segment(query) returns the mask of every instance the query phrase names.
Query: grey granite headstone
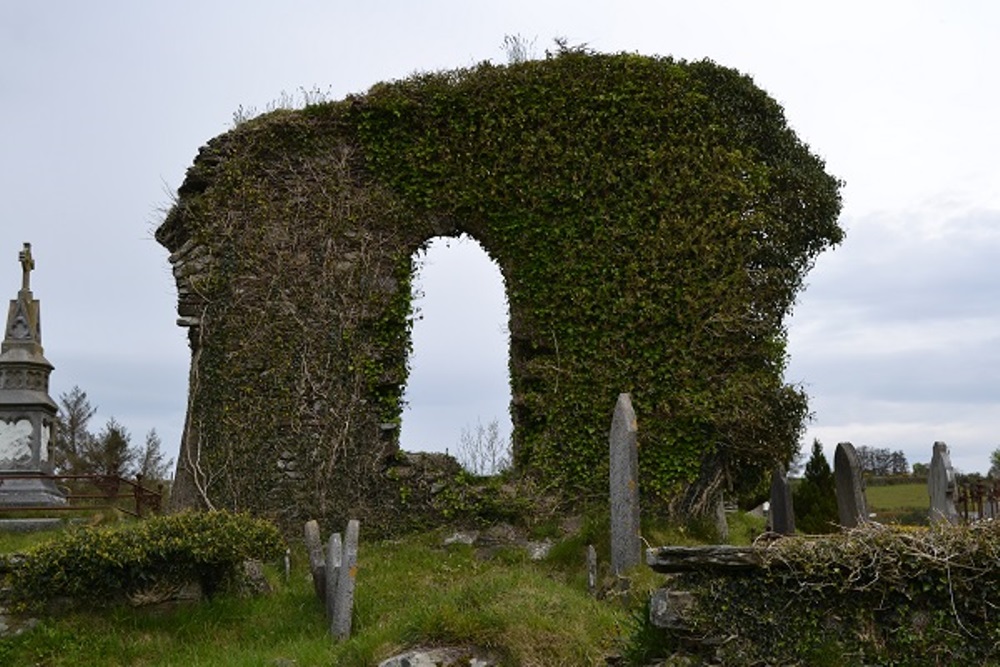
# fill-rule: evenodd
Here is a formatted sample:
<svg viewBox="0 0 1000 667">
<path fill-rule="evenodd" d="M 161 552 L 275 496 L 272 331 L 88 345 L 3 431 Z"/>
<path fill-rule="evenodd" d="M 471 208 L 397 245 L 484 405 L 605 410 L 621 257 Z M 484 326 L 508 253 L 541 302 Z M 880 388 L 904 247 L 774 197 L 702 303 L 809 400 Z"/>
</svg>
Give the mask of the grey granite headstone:
<svg viewBox="0 0 1000 667">
<path fill-rule="evenodd" d="M 306 522 L 304 529 L 304 539 L 309 559 L 310 572 L 312 576 L 314 588 L 318 598 L 322 601 L 326 599 L 326 580 L 325 563 L 319 525 L 315 519 Z"/>
<path fill-rule="evenodd" d="M 333 603 L 333 615 L 331 621 L 331 634 L 338 640 L 345 640 L 350 637 L 352 620 L 355 583 L 357 568 L 359 529 L 359 522 L 355 520 L 349 520 L 344 536 L 343 541 L 342 557 L 337 582 L 335 599 Z"/>
<path fill-rule="evenodd" d="M 861 468 L 854 446 L 849 442 L 841 442 L 836 448 L 834 460 L 834 470 L 839 519 L 841 526 L 845 528 L 852 528 L 868 521 L 868 513 Z"/>
<path fill-rule="evenodd" d="M 325 567 L 326 577 L 326 595 L 325 599 L 327 616 L 333 632 L 332 622 L 335 616 L 335 610 L 337 602 L 337 587 L 339 583 L 340 571 L 342 563 L 343 553 L 342 538 L 340 533 L 333 533 L 330 538 L 327 546 Z"/>
<path fill-rule="evenodd" d="M 637 422 L 629 394 L 623 392 L 618 398 L 613 417 L 610 435 L 610 497 L 611 519 L 611 564 L 613 574 L 617 576 L 641 562 L 640 520 L 638 478 Z"/>
<path fill-rule="evenodd" d="M 779 466 L 774 469 L 772 476 L 770 495 L 770 514 L 771 530 L 775 533 L 782 535 L 790 535 L 795 533 L 795 524 L 791 490 L 784 470 Z"/>
<path fill-rule="evenodd" d="M 931 522 L 947 521 L 955 524 L 959 517 L 955 502 L 956 484 L 955 473 L 951 463 L 948 447 L 944 442 L 935 442 L 933 446 L 933 452 L 928 475 L 928 487 L 930 498 L 930 518 Z"/>
</svg>

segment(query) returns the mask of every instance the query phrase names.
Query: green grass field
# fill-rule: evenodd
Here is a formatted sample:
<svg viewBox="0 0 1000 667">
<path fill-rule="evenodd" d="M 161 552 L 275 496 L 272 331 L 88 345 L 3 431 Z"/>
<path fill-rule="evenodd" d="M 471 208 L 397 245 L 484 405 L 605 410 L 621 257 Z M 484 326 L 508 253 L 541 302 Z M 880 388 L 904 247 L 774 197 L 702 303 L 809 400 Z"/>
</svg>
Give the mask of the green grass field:
<svg viewBox="0 0 1000 667">
<path fill-rule="evenodd" d="M 930 505 L 927 483 L 922 482 L 911 484 L 881 485 L 882 486 L 869 485 L 866 489 L 866 496 L 870 512 L 876 515 L 875 519 L 883 523 L 925 524 Z"/>
</svg>

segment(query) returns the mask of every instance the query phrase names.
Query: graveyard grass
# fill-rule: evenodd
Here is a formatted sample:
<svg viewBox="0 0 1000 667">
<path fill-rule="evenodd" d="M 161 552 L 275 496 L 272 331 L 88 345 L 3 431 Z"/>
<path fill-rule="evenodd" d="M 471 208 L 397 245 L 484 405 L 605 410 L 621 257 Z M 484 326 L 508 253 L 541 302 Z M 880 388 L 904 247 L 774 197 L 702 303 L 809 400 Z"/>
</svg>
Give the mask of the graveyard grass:
<svg viewBox="0 0 1000 667">
<path fill-rule="evenodd" d="M 632 595 L 598 601 L 587 595 L 584 550 L 591 529 L 559 543 L 547 561 L 530 562 L 522 550 L 510 548 L 484 561 L 469 546 L 443 546 L 441 531 L 385 542 L 365 542 L 362 536 L 356 592 L 353 637 L 338 645 L 329 638 L 324 611 L 312 589 L 304 547 L 294 546 L 291 575 L 287 583 L 278 567 L 269 565 L 268 576 L 275 590 L 272 594 L 250 599 L 227 597 L 172 607 L 116 608 L 68 612 L 47 617 L 33 630 L 0 641 L 0 665 L 82 666 L 87 665 L 201 665 L 224 666 L 276 664 L 370 666 L 412 646 L 471 645 L 493 649 L 506 665 L 598 665 L 619 647 L 631 618 L 657 581 L 651 572 L 636 572 Z M 1 536 L 0 551 L 22 550 L 35 538 Z M 606 554 L 606 543 L 597 547 Z"/>
</svg>

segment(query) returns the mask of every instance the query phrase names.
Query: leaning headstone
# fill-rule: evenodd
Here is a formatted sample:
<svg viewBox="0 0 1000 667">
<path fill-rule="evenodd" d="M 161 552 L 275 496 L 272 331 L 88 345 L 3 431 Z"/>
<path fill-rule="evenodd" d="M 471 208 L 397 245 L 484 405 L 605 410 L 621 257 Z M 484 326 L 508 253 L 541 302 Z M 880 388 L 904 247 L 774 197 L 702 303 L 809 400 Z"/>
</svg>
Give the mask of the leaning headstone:
<svg viewBox="0 0 1000 667">
<path fill-rule="evenodd" d="M 350 637 L 352 620 L 355 582 L 357 567 L 359 524 L 358 520 L 349 520 L 344 536 L 341 563 L 337 579 L 336 594 L 333 603 L 333 614 L 331 620 L 331 634 L 338 640 L 345 640 Z"/>
<path fill-rule="evenodd" d="M 304 529 L 304 539 L 309 559 L 310 572 L 313 580 L 314 590 L 321 601 L 326 600 L 326 581 L 325 562 L 319 526 L 317 520 L 311 520 L 306 522 Z"/>
<path fill-rule="evenodd" d="M 610 496 L 611 518 L 611 564 L 613 574 L 617 576 L 641 562 L 640 522 L 638 480 L 637 423 L 629 394 L 623 392 L 618 398 L 613 417 L 610 435 Z"/>
<path fill-rule="evenodd" d="M 933 452 L 928 475 L 928 487 L 930 498 L 930 518 L 931 522 L 947 521 L 953 523 L 958 522 L 958 512 L 955 504 L 956 484 L 955 473 L 951 463 L 948 447 L 944 442 L 935 442 L 933 446 Z"/>
<path fill-rule="evenodd" d="M 852 528 L 868 521 L 868 513 L 863 484 L 862 471 L 855 449 L 850 442 L 843 442 L 838 444 L 835 452 L 834 465 L 835 482 L 839 520 L 842 527 L 847 528 Z"/>
<path fill-rule="evenodd" d="M 331 624 L 334 618 L 337 596 L 337 590 L 343 554 L 342 539 L 340 533 L 333 533 L 329 540 L 326 555 L 325 569 L 326 575 L 326 606 L 327 616 Z"/>
<path fill-rule="evenodd" d="M 773 470 L 770 493 L 770 520 L 772 532 L 782 535 L 790 535 L 795 533 L 795 524 L 791 490 L 784 470 L 779 466 Z"/>
</svg>

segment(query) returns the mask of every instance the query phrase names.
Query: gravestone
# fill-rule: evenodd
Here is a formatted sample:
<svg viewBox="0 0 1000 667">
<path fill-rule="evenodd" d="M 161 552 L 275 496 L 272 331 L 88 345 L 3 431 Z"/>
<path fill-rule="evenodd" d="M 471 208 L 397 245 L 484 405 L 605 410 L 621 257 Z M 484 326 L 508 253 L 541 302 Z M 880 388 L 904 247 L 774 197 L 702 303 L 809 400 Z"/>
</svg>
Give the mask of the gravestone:
<svg viewBox="0 0 1000 667">
<path fill-rule="evenodd" d="M 342 538 L 340 533 L 334 533 L 330 537 L 326 554 L 325 570 L 326 579 L 325 604 L 328 618 L 331 624 L 331 632 L 333 632 L 336 606 L 339 580 L 343 556 Z"/>
<path fill-rule="evenodd" d="M 587 548 L 586 554 L 588 583 L 588 592 L 592 597 L 596 597 L 597 591 L 597 556 L 595 547 L 591 544 Z"/>
<path fill-rule="evenodd" d="M 933 446 L 933 452 L 928 475 L 928 487 L 930 498 L 930 522 L 936 522 L 947 521 L 953 523 L 958 522 L 958 512 L 955 505 L 956 483 L 955 474 L 950 458 L 948 447 L 944 442 L 935 442 Z"/>
<path fill-rule="evenodd" d="M 309 520 L 304 527 L 304 540 L 309 560 L 309 565 L 315 592 L 320 600 L 326 600 L 327 578 L 319 525 L 316 520 Z"/>
<path fill-rule="evenodd" d="M 343 539 L 342 552 L 338 575 L 336 579 L 336 590 L 333 602 L 333 614 L 331 620 L 331 633 L 335 639 L 342 641 L 350 637 L 352 621 L 354 594 L 358 552 L 359 524 L 358 520 L 349 520 Z"/>
<path fill-rule="evenodd" d="M 783 535 L 790 535 L 795 533 L 795 523 L 791 489 L 783 469 L 779 466 L 774 469 L 772 476 L 770 495 L 770 516 L 771 530 L 775 533 Z"/>
<path fill-rule="evenodd" d="M 623 392 L 618 398 L 613 417 L 610 435 L 610 496 L 611 518 L 611 564 L 613 574 L 617 576 L 641 562 L 640 521 L 638 483 L 637 423 L 629 394 Z"/>
<path fill-rule="evenodd" d="M 10 302 L 4 337 L 0 351 L 0 507 L 45 507 L 66 505 L 66 497 L 56 487 L 51 477 L 53 471 L 50 444 L 55 437 L 57 406 L 48 394 L 49 377 L 53 367 L 44 356 L 41 342 L 40 305 L 30 290 L 30 274 L 35 266 L 30 243 L 25 243 L 19 257 L 22 268 L 22 284 L 16 298 Z"/>
<path fill-rule="evenodd" d="M 726 508 L 724 499 L 721 492 L 715 505 L 714 520 L 717 538 L 720 543 L 728 543 L 729 539 L 729 529 Z"/>
<path fill-rule="evenodd" d="M 868 513 L 861 468 L 854 446 L 849 442 L 841 442 L 836 448 L 834 460 L 834 471 L 839 520 L 842 528 L 852 528 L 868 521 Z"/>
</svg>

